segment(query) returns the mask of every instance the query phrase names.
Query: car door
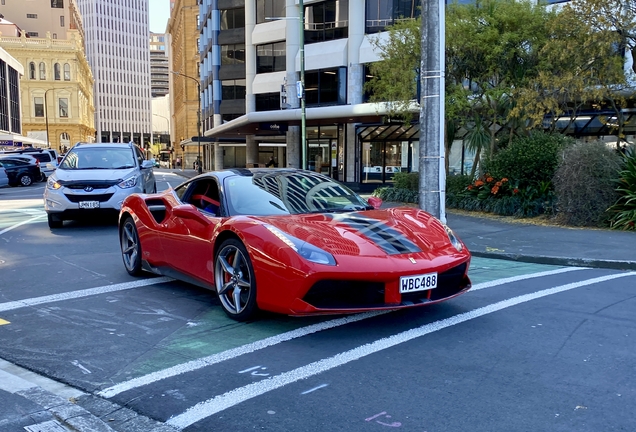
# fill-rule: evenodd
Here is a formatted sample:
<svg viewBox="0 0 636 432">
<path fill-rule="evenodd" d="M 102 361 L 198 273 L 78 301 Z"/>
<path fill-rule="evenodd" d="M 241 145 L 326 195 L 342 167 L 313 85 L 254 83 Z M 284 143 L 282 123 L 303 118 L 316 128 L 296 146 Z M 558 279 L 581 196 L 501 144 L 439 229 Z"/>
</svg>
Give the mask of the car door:
<svg viewBox="0 0 636 432">
<path fill-rule="evenodd" d="M 140 172 L 140 174 L 143 187 L 143 190 L 149 193 L 154 190 L 154 177 L 152 168 L 142 168 L 143 163 L 145 159 L 143 154 L 139 148 L 135 146 L 134 148 L 135 152 L 135 156 L 137 160 Z"/>
<path fill-rule="evenodd" d="M 218 195 L 218 184 L 213 178 L 209 178 L 193 181 L 169 194 L 165 195 L 167 218 L 161 228 L 162 232 L 162 240 L 166 262 L 180 273 L 209 285 L 213 284 L 213 239 L 221 221 L 221 217 L 204 209 L 200 197 L 211 187 L 215 186 Z"/>
</svg>

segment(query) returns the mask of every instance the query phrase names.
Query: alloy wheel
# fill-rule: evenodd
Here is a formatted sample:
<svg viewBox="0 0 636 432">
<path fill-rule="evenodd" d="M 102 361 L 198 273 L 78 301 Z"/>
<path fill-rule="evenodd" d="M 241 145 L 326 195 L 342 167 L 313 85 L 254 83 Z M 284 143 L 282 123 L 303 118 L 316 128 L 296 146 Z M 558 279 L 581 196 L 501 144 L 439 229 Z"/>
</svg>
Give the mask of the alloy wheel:
<svg viewBox="0 0 636 432">
<path fill-rule="evenodd" d="M 244 320 L 252 316 L 256 309 L 256 293 L 251 262 L 244 246 L 238 240 L 230 239 L 223 243 L 216 257 L 215 264 L 215 285 L 217 289 L 217 293 L 222 306 L 227 314 L 234 319 L 239 320 Z"/>
</svg>

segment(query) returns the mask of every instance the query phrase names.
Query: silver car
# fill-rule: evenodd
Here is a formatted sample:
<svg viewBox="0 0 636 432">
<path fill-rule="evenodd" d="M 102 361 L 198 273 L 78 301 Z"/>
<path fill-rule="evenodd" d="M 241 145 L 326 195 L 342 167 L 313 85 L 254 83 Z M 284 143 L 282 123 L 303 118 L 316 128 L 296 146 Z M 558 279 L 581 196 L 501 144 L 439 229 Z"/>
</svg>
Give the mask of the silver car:
<svg viewBox="0 0 636 432">
<path fill-rule="evenodd" d="M 143 152 L 134 144 L 106 143 L 95 144 L 77 143 L 64 157 L 55 171 L 48 179 L 44 194 L 44 203 L 50 229 L 62 227 L 64 220 L 81 219 L 101 212 L 118 213 L 125 198 L 132 193 L 156 193 L 156 183 L 153 170 L 154 160 L 145 160 Z"/>
<path fill-rule="evenodd" d="M 1 162 L 0 163 L 0 188 L 8 186 L 9 182 L 8 176 L 6 171 Z"/>
</svg>

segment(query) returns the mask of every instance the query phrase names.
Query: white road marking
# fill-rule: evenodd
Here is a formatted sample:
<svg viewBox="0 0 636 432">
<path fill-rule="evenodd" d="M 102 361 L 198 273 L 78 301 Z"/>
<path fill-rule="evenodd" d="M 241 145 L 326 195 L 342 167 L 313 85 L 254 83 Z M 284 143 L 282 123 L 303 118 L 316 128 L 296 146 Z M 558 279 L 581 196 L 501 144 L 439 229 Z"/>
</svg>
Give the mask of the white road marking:
<svg viewBox="0 0 636 432">
<path fill-rule="evenodd" d="M 157 278 L 151 278 L 128 282 L 81 290 L 26 299 L 3 303 L 0 303 L 0 312 L 12 310 L 43 304 L 85 297 L 124 290 L 145 286 L 169 282 L 174 280 L 167 277 L 159 277 Z"/>
<path fill-rule="evenodd" d="M 434 332 L 517 305 L 551 295 L 582 287 L 623 277 L 636 276 L 636 272 L 629 272 L 600 277 L 559 286 L 511 298 L 412 329 L 358 347 L 295 369 L 230 391 L 192 406 L 183 413 L 170 418 L 165 424 L 182 429 L 210 416 L 248 400 L 285 386 L 381 351 Z"/>
<path fill-rule="evenodd" d="M 120 383 L 98 392 L 99 397 L 111 398 L 123 392 L 182 374 L 187 373 L 228 360 L 297 338 L 303 337 L 318 332 L 392 312 L 393 311 L 380 311 L 378 312 L 368 312 L 355 315 L 351 315 L 296 329 L 215 354 L 180 364 Z M 472 291 L 518 281 L 575 270 L 579 270 L 584 268 L 566 268 L 529 274 L 487 282 L 473 286 Z"/>
<path fill-rule="evenodd" d="M 323 384 L 321 385 L 320 385 L 311 389 L 305 391 L 301 393 L 303 395 L 308 394 L 319 389 L 323 388 L 328 386 L 328 384 Z"/>
<path fill-rule="evenodd" d="M 527 275 L 520 275 L 511 277 L 500 279 L 495 280 L 478 284 L 472 287 L 470 291 L 474 291 L 508 283 L 517 282 L 523 280 L 528 279 Z M 580 267 L 568 267 L 530 274 L 534 277 L 540 277 L 552 275 L 574 271 L 591 269 L 590 268 Z"/>
<path fill-rule="evenodd" d="M 1 235 L 20 226 L 36 221 L 42 218 L 46 215 L 40 215 L 26 220 L 11 226 L 0 231 L 0 235 Z"/>
</svg>

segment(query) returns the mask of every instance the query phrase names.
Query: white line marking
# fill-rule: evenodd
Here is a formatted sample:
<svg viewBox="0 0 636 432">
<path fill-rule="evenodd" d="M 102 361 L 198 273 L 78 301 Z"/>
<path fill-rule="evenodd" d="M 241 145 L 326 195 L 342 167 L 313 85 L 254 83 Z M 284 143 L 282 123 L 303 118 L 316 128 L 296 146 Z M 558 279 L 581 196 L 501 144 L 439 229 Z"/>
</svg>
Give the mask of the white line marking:
<svg viewBox="0 0 636 432">
<path fill-rule="evenodd" d="M 215 354 L 180 364 L 120 383 L 98 392 L 99 397 L 111 398 L 123 392 L 192 371 L 228 360 L 297 338 L 303 337 L 314 333 L 370 318 L 392 312 L 393 311 L 379 311 L 347 316 L 300 328 Z M 473 290 L 491 287 L 498 285 L 521 280 L 544 276 L 571 270 L 566 268 L 496 280 L 475 285 L 467 294 Z M 583 268 L 571 268 L 575 269 L 585 269 Z"/>
<path fill-rule="evenodd" d="M 40 215 L 24 221 L 4 229 L 5 230 L 0 231 L 0 235 L 1 235 L 22 225 L 30 223 L 47 215 Z"/>
<path fill-rule="evenodd" d="M 636 271 L 600 277 L 559 286 L 511 298 L 412 329 L 376 341 L 309 364 L 255 383 L 240 387 L 192 406 L 183 413 L 170 418 L 165 424 L 182 429 L 187 427 L 201 420 L 238 404 L 284 386 L 310 377 L 408 341 L 470 320 L 539 298 L 590 285 L 628 276 L 636 276 Z"/>
<path fill-rule="evenodd" d="M 69 292 L 9 302 L 4 303 L 0 303 L 0 312 L 49 303 L 79 298 L 95 295 L 125 290 L 145 286 L 169 282 L 174 280 L 167 277 L 158 277 L 128 282 L 88 289 Z"/>
<path fill-rule="evenodd" d="M 301 393 L 303 395 L 308 394 L 319 389 L 323 388 L 328 386 L 328 384 L 323 384 L 308 390 Z"/>
<path fill-rule="evenodd" d="M 520 275 L 517 276 L 495 280 L 478 284 L 472 287 L 469 292 L 487 288 L 503 284 L 521 281 L 522 280 L 528 279 L 528 275 Z M 535 277 L 540 277 L 552 275 L 574 271 L 591 269 L 592 268 L 580 267 L 567 267 L 558 269 L 540 272 L 531 274 L 530 276 Z"/>
</svg>

